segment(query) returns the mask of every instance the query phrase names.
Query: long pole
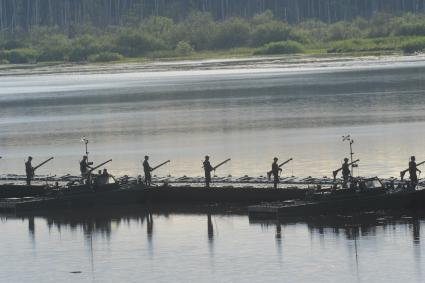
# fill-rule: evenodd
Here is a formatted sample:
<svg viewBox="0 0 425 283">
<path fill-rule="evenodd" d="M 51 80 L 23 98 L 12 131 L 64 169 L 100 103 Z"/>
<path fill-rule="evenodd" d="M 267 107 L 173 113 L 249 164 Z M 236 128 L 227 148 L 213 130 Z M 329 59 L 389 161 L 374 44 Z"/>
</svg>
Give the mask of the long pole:
<svg viewBox="0 0 425 283">
<path fill-rule="evenodd" d="M 89 141 L 84 135 L 81 139 L 82 143 L 83 141 L 85 145 L 85 154 L 87 157 L 87 161 L 89 160 L 88 157 L 89 154 L 88 149 L 88 145 Z"/>
<path fill-rule="evenodd" d="M 289 159 L 277 166 L 280 168 L 288 163 L 294 159 L 292 158 Z M 269 180 L 271 180 L 271 177 L 272 171 L 268 171 L 267 174 Z"/>
<path fill-rule="evenodd" d="M 333 172 L 334 181 L 336 179 L 336 175 L 337 175 L 339 171 L 341 171 L 343 167 L 340 167 L 340 168 L 334 171 Z M 349 166 L 354 164 L 360 161 L 360 159 L 358 159 L 348 164 Z"/>
<path fill-rule="evenodd" d="M 353 158 L 354 154 L 352 147 L 352 143 L 353 145 L 354 141 L 349 134 L 345 136 L 342 136 L 342 140 L 343 142 L 347 141 L 349 142 L 350 152 L 350 156 L 351 168 L 350 172 L 353 177 L 354 170 L 355 165 L 356 166 L 353 162 Z"/>
<path fill-rule="evenodd" d="M 220 163 L 214 167 L 213 166 L 213 171 L 214 171 L 219 167 L 230 161 L 232 159 L 228 158 L 230 159 L 227 159 L 224 161 Z"/>
<path fill-rule="evenodd" d="M 170 162 L 170 160 L 168 160 L 164 162 L 151 169 L 151 171 L 153 171 Z"/>
<path fill-rule="evenodd" d="M 349 146 L 350 144 L 350 162 L 352 163 L 351 168 L 351 174 L 353 177 L 354 169 L 353 156 L 354 154 L 352 149 L 352 145 L 354 142 L 354 140 L 350 139 Z"/>
<path fill-rule="evenodd" d="M 112 161 L 112 159 L 108 159 L 110 160 L 104 162 L 100 164 L 95 167 L 94 167 L 88 172 L 90 173 L 106 164 Z"/>
<path fill-rule="evenodd" d="M 36 170 L 48 162 L 54 159 L 54 157 L 52 157 L 48 159 L 38 165 L 33 168 L 33 172 L 34 171 Z"/>
<path fill-rule="evenodd" d="M 279 165 L 279 168 L 283 166 L 293 160 L 293 158 L 291 158 L 287 160 Z"/>
</svg>

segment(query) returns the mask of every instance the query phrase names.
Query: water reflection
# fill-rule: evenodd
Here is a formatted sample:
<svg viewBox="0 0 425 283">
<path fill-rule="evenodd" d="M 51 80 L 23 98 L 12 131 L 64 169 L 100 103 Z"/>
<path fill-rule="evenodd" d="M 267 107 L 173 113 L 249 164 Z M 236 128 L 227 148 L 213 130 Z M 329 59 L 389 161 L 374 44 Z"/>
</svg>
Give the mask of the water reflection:
<svg viewBox="0 0 425 283">
<path fill-rule="evenodd" d="M 211 214 L 209 212 L 207 215 L 207 226 L 208 238 L 210 242 L 212 242 L 214 238 L 214 228 L 212 222 Z"/>
<path fill-rule="evenodd" d="M 414 219 L 412 222 L 412 230 L 414 242 L 414 244 L 420 244 L 420 223 L 418 219 Z"/>
<path fill-rule="evenodd" d="M 415 279 L 407 280 L 405 276 L 414 276 L 419 283 L 422 279 L 423 249 L 421 242 L 421 226 L 425 225 L 424 216 L 357 215 L 350 217 L 326 217 L 296 220 L 273 219 L 269 220 L 249 219 L 243 212 L 237 214 L 235 210 L 219 209 L 214 206 L 199 208 L 163 209 L 158 207 L 111 209 L 99 211 L 91 210 L 39 216 L 7 216 L 0 223 L 0 257 L 8 251 L 5 242 L 14 245 L 20 250 L 28 249 L 34 252 L 27 259 L 24 254 L 11 254 L 12 260 L 35 264 L 38 270 L 48 266 L 60 271 L 62 265 L 67 274 L 71 271 L 81 271 L 82 277 L 88 277 L 84 282 L 131 282 L 130 274 L 140 275 L 153 282 L 167 282 L 210 281 L 227 281 L 276 282 L 282 272 L 298 282 L 324 282 L 332 276 L 340 282 L 381 281 L 390 274 L 398 281 L 415 281 Z M 30 282 L 12 276 L 8 282 Z M 38 244 L 25 246 L 29 236 Z M 263 271 L 259 266 L 267 266 L 267 272 Z M 22 241 L 21 224 L 25 236 Z M 405 272 L 396 273 L 396 267 Z M 62 275 L 56 271 L 56 279 Z M 120 266 L 120 273 L 115 267 Z"/>
<path fill-rule="evenodd" d="M 149 239 L 151 239 L 153 234 L 153 218 L 151 213 L 149 213 L 146 215 L 147 225 L 147 234 Z"/>
<path fill-rule="evenodd" d="M 373 214 L 353 217 L 350 216 L 320 217 L 308 219 L 293 220 L 271 219 L 266 220 L 262 219 L 249 219 L 249 223 L 254 226 L 261 225 L 262 229 L 267 231 L 270 227 L 274 227 L 274 233 L 276 241 L 281 241 L 283 237 L 282 227 L 286 227 L 296 224 L 304 224 L 307 228 L 311 237 L 331 234 L 337 237 L 343 235 L 346 240 L 355 241 L 363 237 L 376 237 L 384 232 L 392 231 L 398 226 L 406 224 L 412 236 L 412 243 L 415 245 L 421 245 L 421 225 L 425 216 L 404 217 L 394 216 L 381 216 Z M 73 231 L 80 229 L 85 237 L 96 236 L 101 236 L 109 240 L 113 230 L 119 228 L 123 223 L 130 227 L 136 223 L 143 226 L 146 222 L 146 235 L 149 240 L 154 239 L 154 215 L 161 216 L 167 218 L 178 215 L 174 213 L 145 210 L 140 210 L 136 212 L 121 212 L 117 214 L 111 213 L 107 214 L 97 213 L 95 215 L 74 213 L 62 215 L 28 216 L 22 216 L 18 219 L 28 220 L 28 231 L 30 236 L 34 239 L 36 232 L 36 228 L 35 219 L 39 218 L 44 219 L 49 230 L 56 228 L 60 233 L 65 227 Z M 223 215 L 229 217 L 241 214 L 226 214 L 214 212 L 194 212 L 193 214 L 189 213 L 184 213 L 180 215 L 205 215 L 207 219 L 207 235 L 209 241 L 213 241 L 215 237 L 213 218 L 216 215 Z M 7 219 L 14 219 L 10 217 L 2 217 L 2 221 L 7 224 Z"/>
<path fill-rule="evenodd" d="M 28 228 L 30 236 L 33 238 L 35 234 L 35 230 L 34 217 L 29 217 L 28 220 Z"/>
<path fill-rule="evenodd" d="M 250 219 L 250 225 L 261 225 L 262 229 L 274 227 L 278 254 L 280 259 L 281 255 L 283 229 L 299 225 L 305 225 L 309 232 L 311 246 L 316 244 L 315 238 L 319 238 L 319 244 L 323 250 L 328 250 L 330 242 L 341 242 L 340 236 L 342 236 L 347 249 L 347 256 L 346 261 L 351 262 L 352 270 L 356 277 L 356 281 L 361 281 L 369 271 L 370 251 L 371 247 L 376 250 L 376 256 L 382 252 L 377 246 L 393 251 L 394 254 L 391 260 L 395 259 L 394 257 L 401 256 L 398 244 L 392 241 L 401 241 L 401 232 L 405 227 L 409 232 L 411 248 L 414 257 L 409 260 L 409 254 L 403 255 L 405 262 L 401 264 L 401 268 L 411 261 L 416 276 L 417 282 L 423 282 L 422 273 L 422 254 L 423 248 L 421 245 L 421 225 L 424 225 L 425 215 L 406 216 L 400 215 L 393 216 L 389 215 L 384 216 L 371 214 L 372 215 L 366 215 L 347 217 L 315 217 L 310 219 L 296 220 L 281 219 L 269 220 Z M 384 244 L 388 240 L 388 236 L 392 242 Z M 362 253 L 364 257 L 362 260 Z"/>
</svg>

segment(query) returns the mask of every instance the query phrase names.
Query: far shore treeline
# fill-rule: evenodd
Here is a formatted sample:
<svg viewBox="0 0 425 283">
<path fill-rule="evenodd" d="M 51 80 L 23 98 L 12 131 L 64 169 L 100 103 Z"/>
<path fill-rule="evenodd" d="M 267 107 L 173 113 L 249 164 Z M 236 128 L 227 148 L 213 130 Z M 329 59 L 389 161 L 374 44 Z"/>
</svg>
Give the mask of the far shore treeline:
<svg viewBox="0 0 425 283">
<path fill-rule="evenodd" d="M 425 51 L 425 0 L 244 0 L 200 0 L 196 1 L 170 0 L 104 0 L 100 1 L 70 0 L 0 0 L 0 64 L 9 64 L 48 62 L 104 62 L 124 60 L 139 60 L 157 58 L 207 58 L 211 57 L 306 53 L 311 54 L 336 53 L 374 54 L 403 52 L 407 54 Z"/>
</svg>

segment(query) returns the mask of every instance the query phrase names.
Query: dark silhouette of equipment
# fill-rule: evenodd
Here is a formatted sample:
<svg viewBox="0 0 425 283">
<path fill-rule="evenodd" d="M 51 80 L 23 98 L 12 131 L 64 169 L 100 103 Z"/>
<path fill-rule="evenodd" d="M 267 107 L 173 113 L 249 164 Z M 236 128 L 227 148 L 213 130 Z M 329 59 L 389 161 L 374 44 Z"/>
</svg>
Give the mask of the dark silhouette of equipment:
<svg viewBox="0 0 425 283">
<path fill-rule="evenodd" d="M 406 169 L 400 172 L 400 176 L 401 180 L 403 180 L 406 173 L 407 172 L 409 171 L 409 168 Z M 423 161 L 421 162 L 417 164 L 416 163 L 416 167 L 421 166 L 419 165 L 425 164 L 425 161 Z"/>
<path fill-rule="evenodd" d="M 333 177 L 335 181 L 336 179 L 336 177 L 339 171 L 340 172 L 343 168 L 344 167 L 340 167 L 340 168 L 334 171 L 333 172 Z M 359 163 L 360 159 L 358 159 L 352 162 L 348 163 L 348 167 L 349 166 L 355 165 L 358 161 Z"/>
<path fill-rule="evenodd" d="M 349 134 L 345 136 L 342 136 L 342 140 L 343 142 L 347 141 L 349 142 L 350 154 L 350 160 L 352 163 L 349 164 L 351 164 L 351 168 L 350 172 L 352 176 L 354 172 L 354 167 L 357 167 L 358 165 L 353 163 L 353 162 L 353 158 L 354 154 L 352 146 L 354 142 L 354 141 L 350 135 Z"/>
<path fill-rule="evenodd" d="M 89 156 L 88 155 L 89 153 L 88 150 L 88 145 L 89 141 L 84 135 L 81 139 L 81 142 L 84 142 L 85 146 L 85 155 Z"/>
<path fill-rule="evenodd" d="M 157 169 L 170 162 L 170 160 L 168 160 L 154 167 L 150 170 L 151 172 Z"/>
<path fill-rule="evenodd" d="M 112 159 L 110 159 L 92 168 L 88 171 L 89 174 L 93 172 L 95 170 L 101 167 L 110 162 L 112 162 Z"/>
<path fill-rule="evenodd" d="M 282 163 L 278 166 L 280 168 L 288 163 L 294 159 L 292 158 L 289 159 Z M 267 174 L 268 180 L 271 180 L 272 171 L 268 171 Z"/>
</svg>

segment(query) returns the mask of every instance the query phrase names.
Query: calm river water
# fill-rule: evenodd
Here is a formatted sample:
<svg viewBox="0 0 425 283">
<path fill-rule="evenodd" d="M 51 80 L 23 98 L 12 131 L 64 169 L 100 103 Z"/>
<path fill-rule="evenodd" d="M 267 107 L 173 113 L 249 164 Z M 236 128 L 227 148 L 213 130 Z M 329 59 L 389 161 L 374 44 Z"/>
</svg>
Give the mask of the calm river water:
<svg viewBox="0 0 425 283">
<path fill-rule="evenodd" d="M 425 57 L 396 57 L 341 60 L 316 60 L 292 61 L 288 59 L 258 61 L 169 63 L 153 65 L 149 68 L 120 71 L 76 72 L 45 74 L 3 75 L 0 79 L 0 156 L 4 156 L 0 164 L 0 172 L 24 174 L 23 161 L 28 154 L 35 157 L 35 164 L 50 156 L 54 156 L 55 160 L 39 170 L 38 174 L 79 174 L 78 162 L 85 151 L 79 138 L 88 136 L 90 156 L 97 164 L 112 157 L 108 170 L 117 175 L 135 175 L 141 171 L 141 160 L 145 154 L 150 154 L 152 165 L 171 158 L 171 164 L 157 171 L 158 175 L 197 176 L 202 174 L 201 160 L 205 154 L 210 154 L 213 165 L 229 157 L 233 160 L 217 171 L 217 175 L 250 176 L 265 175 L 275 155 L 284 160 L 293 156 L 294 162 L 286 168 L 285 175 L 328 177 L 348 153 L 348 144 L 342 142 L 341 135 L 351 134 L 355 140 L 354 151 L 361 162 L 358 173 L 362 175 L 397 176 L 399 171 L 406 167 L 409 156 L 416 155 L 418 160 L 425 159 L 424 145 L 425 135 Z"/>
<path fill-rule="evenodd" d="M 352 134 L 356 157 L 361 159 L 358 175 L 395 176 L 406 167 L 409 156 L 416 155 L 418 160 L 425 160 L 425 57 L 390 58 L 297 60 L 279 59 L 252 61 L 168 63 L 121 70 L 108 69 L 76 72 L 76 68 L 55 73 L 29 72 L 19 75 L 3 72 L 0 78 L 0 164 L 0 173 L 24 174 L 23 161 L 29 154 L 35 157 L 35 163 L 54 155 L 55 160 L 39 170 L 39 174 L 78 174 L 78 163 L 84 151 L 80 137 L 89 137 L 90 158 L 97 163 L 113 158 L 108 170 L 117 175 L 135 175 L 140 173 L 142 156 L 149 153 L 152 165 L 171 158 L 171 164 L 158 171 L 158 175 L 193 176 L 202 175 L 201 160 L 205 154 L 210 154 L 213 164 L 229 157 L 233 160 L 218 171 L 218 175 L 264 175 L 275 155 L 283 159 L 293 157 L 294 161 L 283 173 L 300 176 L 328 176 L 348 153 L 348 144 L 342 142 L 341 135 Z M 0 216 L 0 282 L 425 282 L 425 251 L 423 233 L 425 222 L 423 218 L 380 219 L 360 224 L 346 219 L 342 222 L 261 223 L 250 222 L 247 216 L 238 214 L 172 213 L 168 214 L 157 212 L 150 215 L 137 210 L 120 212 L 90 212 L 40 217 L 24 217 Z"/>
<path fill-rule="evenodd" d="M 389 218 L 357 223 L 349 218 L 342 221 L 327 220 L 287 223 L 281 224 L 251 221 L 245 215 L 234 215 L 194 213 L 155 213 L 151 215 L 139 212 L 89 212 L 77 214 L 29 218 L 3 217 L 0 222 L 0 256 L 3 260 L 0 266 L 0 282 L 219 282 L 424 282 L 425 251 L 424 238 L 425 220 L 420 218 Z"/>
</svg>

